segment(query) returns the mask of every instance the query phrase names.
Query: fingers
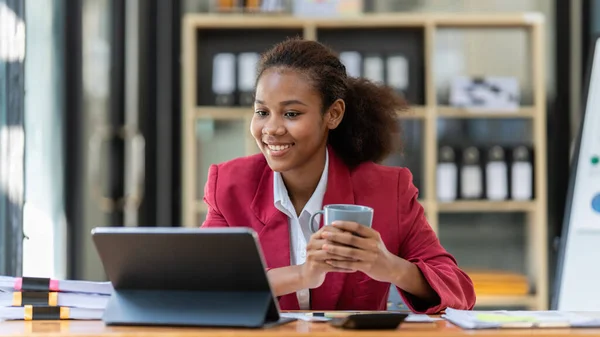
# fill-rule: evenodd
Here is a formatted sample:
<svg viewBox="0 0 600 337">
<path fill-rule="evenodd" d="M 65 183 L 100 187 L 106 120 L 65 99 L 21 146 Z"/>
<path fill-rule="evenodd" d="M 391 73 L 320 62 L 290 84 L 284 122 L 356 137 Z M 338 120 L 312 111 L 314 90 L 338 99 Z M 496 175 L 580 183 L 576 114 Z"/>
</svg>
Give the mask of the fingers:
<svg viewBox="0 0 600 337">
<path fill-rule="evenodd" d="M 332 227 L 346 231 L 351 232 L 361 237 L 366 238 L 379 238 L 379 233 L 371 228 L 354 222 L 344 221 L 335 221 L 332 223 Z"/>
<path fill-rule="evenodd" d="M 307 261 L 310 260 L 312 261 L 323 262 L 327 260 L 352 260 L 352 258 L 339 255 L 330 254 L 328 251 L 322 250 L 311 250 L 313 251 L 308 251 L 307 257 Z"/>
<path fill-rule="evenodd" d="M 322 233 L 322 237 L 328 241 L 351 247 L 355 247 L 360 249 L 372 251 L 371 250 L 376 250 L 378 242 L 370 238 L 364 238 L 354 235 L 349 232 L 340 231 L 340 232 L 326 231 Z"/>
<path fill-rule="evenodd" d="M 357 261 L 345 261 L 331 260 L 327 260 L 325 263 L 332 267 L 344 270 L 364 270 L 365 268 L 366 263 L 365 262 Z"/>
<path fill-rule="evenodd" d="M 335 260 L 348 261 L 372 261 L 375 257 L 375 253 L 371 251 L 349 247 L 329 244 L 325 244 L 322 250 L 336 256 Z"/>
</svg>

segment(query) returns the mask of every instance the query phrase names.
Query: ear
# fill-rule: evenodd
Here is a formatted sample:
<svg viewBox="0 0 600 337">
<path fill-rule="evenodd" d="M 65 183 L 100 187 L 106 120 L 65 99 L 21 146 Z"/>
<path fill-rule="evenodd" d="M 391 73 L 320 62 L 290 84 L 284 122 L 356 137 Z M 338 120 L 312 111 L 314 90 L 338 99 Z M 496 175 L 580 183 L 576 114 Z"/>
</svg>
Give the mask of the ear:
<svg viewBox="0 0 600 337">
<path fill-rule="evenodd" d="M 326 124 L 329 129 L 335 129 L 341 122 L 343 118 L 345 111 L 345 102 L 341 99 L 337 99 L 329 108 L 326 114 Z"/>
</svg>

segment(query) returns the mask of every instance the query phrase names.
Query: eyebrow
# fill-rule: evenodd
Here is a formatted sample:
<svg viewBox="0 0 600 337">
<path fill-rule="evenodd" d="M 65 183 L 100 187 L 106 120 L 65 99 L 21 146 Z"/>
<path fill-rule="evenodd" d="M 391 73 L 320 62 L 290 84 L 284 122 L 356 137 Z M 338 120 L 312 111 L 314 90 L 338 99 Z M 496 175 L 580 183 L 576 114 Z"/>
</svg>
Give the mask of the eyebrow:
<svg viewBox="0 0 600 337">
<path fill-rule="evenodd" d="M 293 99 L 292 100 L 288 100 L 280 102 L 279 105 L 282 106 L 286 106 L 296 104 L 307 106 L 308 105 L 303 102 L 299 100 Z M 260 100 L 255 100 L 256 103 L 260 104 L 264 104 L 266 103 Z"/>
</svg>

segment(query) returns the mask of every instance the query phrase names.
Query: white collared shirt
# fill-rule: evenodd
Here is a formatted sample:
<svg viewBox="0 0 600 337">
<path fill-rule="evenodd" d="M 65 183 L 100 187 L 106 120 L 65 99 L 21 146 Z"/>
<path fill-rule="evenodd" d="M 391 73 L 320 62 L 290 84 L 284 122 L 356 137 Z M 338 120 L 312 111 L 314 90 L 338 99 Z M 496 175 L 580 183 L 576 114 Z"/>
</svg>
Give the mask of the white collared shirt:
<svg viewBox="0 0 600 337">
<path fill-rule="evenodd" d="M 306 260 L 306 247 L 312 234 L 309 223 L 311 216 L 322 208 L 322 204 L 327 185 L 329 160 L 328 151 L 326 151 L 326 157 L 324 169 L 316 189 L 298 217 L 288 194 L 287 189 L 279 172 L 274 172 L 273 182 L 274 192 L 274 204 L 276 208 L 288 216 L 290 236 L 290 247 L 291 265 L 298 265 L 303 264 Z M 297 292 L 298 299 L 301 310 L 310 310 L 310 294 L 309 289 L 304 289 Z M 321 218 L 317 216 L 313 224 L 314 228 L 318 228 Z"/>
</svg>

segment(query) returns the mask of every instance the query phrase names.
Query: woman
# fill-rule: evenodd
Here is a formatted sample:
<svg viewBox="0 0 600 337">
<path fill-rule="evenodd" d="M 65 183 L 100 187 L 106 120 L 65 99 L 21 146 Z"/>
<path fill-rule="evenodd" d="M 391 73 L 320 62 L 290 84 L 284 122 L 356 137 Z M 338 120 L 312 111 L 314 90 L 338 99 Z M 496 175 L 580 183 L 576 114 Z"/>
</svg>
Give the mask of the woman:
<svg viewBox="0 0 600 337">
<path fill-rule="evenodd" d="M 416 313 L 436 313 L 446 308 L 471 309 L 475 301 L 473 285 L 468 276 L 459 269 L 454 258 L 443 248 L 426 220 L 422 206 L 417 201 L 418 192 L 412 182 L 412 176 L 408 169 L 378 165 L 392 150 L 396 128 L 396 111 L 405 108 L 405 102 L 390 89 L 362 79 L 348 77 L 345 68 L 334 52 L 318 42 L 290 39 L 275 46 L 263 55 L 258 72 L 251 132 L 262 154 L 236 159 L 210 167 L 203 197 L 209 209 L 203 227 L 248 226 L 257 231 L 268 269 L 267 275 L 282 310 L 385 310 L 390 283 L 395 285 L 409 308 Z M 323 226 L 313 235 L 309 218 L 325 204 L 363 204 L 375 209 L 371 228 L 350 221 Z"/>
</svg>

